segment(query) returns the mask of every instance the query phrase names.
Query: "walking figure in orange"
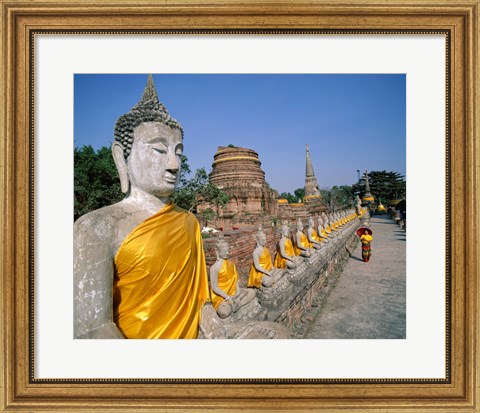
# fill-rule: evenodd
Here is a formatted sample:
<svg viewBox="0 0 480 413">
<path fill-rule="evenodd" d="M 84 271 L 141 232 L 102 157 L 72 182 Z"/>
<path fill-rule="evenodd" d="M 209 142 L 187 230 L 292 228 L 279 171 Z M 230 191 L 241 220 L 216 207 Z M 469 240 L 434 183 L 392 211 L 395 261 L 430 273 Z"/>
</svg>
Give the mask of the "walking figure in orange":
<svg viewBox="0 0 480 413">
<path fill-rule="evenodd" d="M 357 230 L 357 234 L 360 238 L 360 240 L 362 244 L 362 258 L 364 262 L 368 262 L 371 256 L 371 243 L 373 239 L 372 235 L 372 231 L 368 228 L 362 227 Z"/>
</svg>

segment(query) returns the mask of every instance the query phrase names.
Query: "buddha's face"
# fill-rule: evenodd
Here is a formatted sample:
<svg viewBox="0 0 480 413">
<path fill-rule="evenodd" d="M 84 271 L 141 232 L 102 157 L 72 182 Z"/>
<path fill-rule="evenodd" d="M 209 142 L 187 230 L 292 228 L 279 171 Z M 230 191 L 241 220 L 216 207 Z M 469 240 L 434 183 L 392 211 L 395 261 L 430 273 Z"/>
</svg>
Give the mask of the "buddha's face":
<svg viewBox="0 0 480 413">
<path fill-rule="evenodd" d="M 289 236 L 289 228 L 285 226 L 283 227 L 282 228 L 282 236 L 287 237 Z"/>
<path fill-rule="evenodd" d="M 134 139 L 131 151 L 127 161 L 129 179 L 132 186 L 158 197 L 169 197 L 173 192 L 178 182 L 181 163 L 181 156 L 183 152 L 182 136 L 180 131 L 171 128 L 159 122 L 146 122 L 139 125 L 134 131 Z"/>
<path fill-rule="evenodd" d="M 224 243 L 218 247 L 217 252 L 219 258 L 222 259 L 226 259 L 228 258 L 229 246 L 228 244 Z"/>
<path fill-rule="evenodd" d="M 263 233 L 257 235 L 257 241 L 260 246 L 265 246 L 266 244 L 266 235 Z"/>
<path fill-rule="evenodd" d="M 303 225 L 302 223 L 297 223 L 297 231 L 303 231 L 304 226 Z"/>
</svg>

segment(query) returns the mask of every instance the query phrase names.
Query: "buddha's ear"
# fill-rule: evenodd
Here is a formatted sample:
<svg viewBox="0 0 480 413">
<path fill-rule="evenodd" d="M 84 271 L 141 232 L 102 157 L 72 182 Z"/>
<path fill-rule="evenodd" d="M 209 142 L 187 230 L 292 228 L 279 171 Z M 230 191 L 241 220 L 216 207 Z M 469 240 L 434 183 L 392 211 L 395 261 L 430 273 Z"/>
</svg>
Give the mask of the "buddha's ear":
<svg viewBox="0 0 480 413">
<path fill-rule="evenodd" d="M 112 155 L 120 177 L 121 190 L 123 193 L 127 193 L 129 189 L 129 184 L 128 171 L 125 157 L 124 156 L 124 150 L 121 144 L 115 141 L 112 145 Z"/>
</svg>

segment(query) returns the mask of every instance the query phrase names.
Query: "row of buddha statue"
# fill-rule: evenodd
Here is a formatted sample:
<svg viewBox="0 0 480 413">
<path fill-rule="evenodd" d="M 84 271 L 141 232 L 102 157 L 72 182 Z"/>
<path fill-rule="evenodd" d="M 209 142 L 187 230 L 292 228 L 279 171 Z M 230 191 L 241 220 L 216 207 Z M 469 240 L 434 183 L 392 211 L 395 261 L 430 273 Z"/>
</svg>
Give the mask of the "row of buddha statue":
<svg viewBox="0 0 480 413">
<path fill-rule="evenodd" d="M 211 301 L 219 317 L 227 323 L 231 322 L 246 321 L 254 319 L 260 320 L 264 319 L 269 309 L 274 309 L 288 301 L 288 296 L 293 290 L 293 285 L 298 285 L 308 280 L 308 275 L 315 271 L 316 265 L 321 258 L 327 259 L 326 253 L 328 244 L 332 246 L 331 251 L 335 250 L 334 240 L 341 240 L 341 235 L 348 235 L 354 230 L 346 231 L 354 223 L 358 223 L 356 211 L 352 209 L 329 214 L 323 213 L 317 217 L 317 226 L 313 217 L 308 218 L 308 225 L 306 232 L 301 218 L 296 221 L 296 233 L 291 237 L 289 224 L 285 221 L 281 227 L 281 237 L 277 244 L 275 256 L 273 260 L 267 245 L 266 235 L 261 226 L 255 234 L 256 245 L 252 254 L 252 263 L 248 277 L 247 288 L 239 288 L 238 273 L 234 262 L 228 259 L 229 251 L 229 246 L 222 234 L 219 235 L 216 245 L 216 251 L 217 259 L 210 269 Z"/>
</svg>

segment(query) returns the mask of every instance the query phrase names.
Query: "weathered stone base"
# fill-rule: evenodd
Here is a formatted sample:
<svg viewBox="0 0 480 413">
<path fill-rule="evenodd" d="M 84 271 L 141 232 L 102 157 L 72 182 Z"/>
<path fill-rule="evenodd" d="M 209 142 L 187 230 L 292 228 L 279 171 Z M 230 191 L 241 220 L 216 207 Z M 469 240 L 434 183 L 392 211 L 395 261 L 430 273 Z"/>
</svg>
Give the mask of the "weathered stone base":
<svg viewBox="0 0 480 413">
<path fill-rule="evenodd" d="M 261 321 L 266 319 L 267 315 L 267 309 L 262 306 L 256 297 L 246 305 L 237 311 L 233 313 L 227 318 L 223 320 L 228 323 L 235 322 L 246 321 L 259 320 Z"/>
<path fill-rule="evenodd" d="M 285 272 L 281 270 L 276 270 L 276 277 L 274 284 L 270 287 L 262 287 L 257 290 L 257 297 L 259 302 L 261 306 L 267 309 L 273 309 L 278 307 L 284 302 L 288 300 L 293 290 L 293 285 L 289 282 L 288 277 L 285 276 Z"/>
<path fill-rule="evenodd" d="M 305 332 L 305 323 L 307 323 L 312 309 L 321 305 L 321 302 L 327 298 L 328 294 L 324 294 L 329 291 L 330 279 L 334 273 L 341 273 L 344 264 L 349 255 L 349 251 L 353 250 L 354 246 L 358 241 L 355 231 L 359 226 L 359 222 L 357 221 L 336 231 L 335 237 L 330 239 L 328 243 L 325 243 L 317 253 L 317 257 L 309 263 L 308 274 L 303 283 L 295 284 L 290 300 L 274 311 L 269 311 L 267 319 L 273 321 L 280 323 L 287 327 L 293 337 L 301 338 Z"/>
</svg>

